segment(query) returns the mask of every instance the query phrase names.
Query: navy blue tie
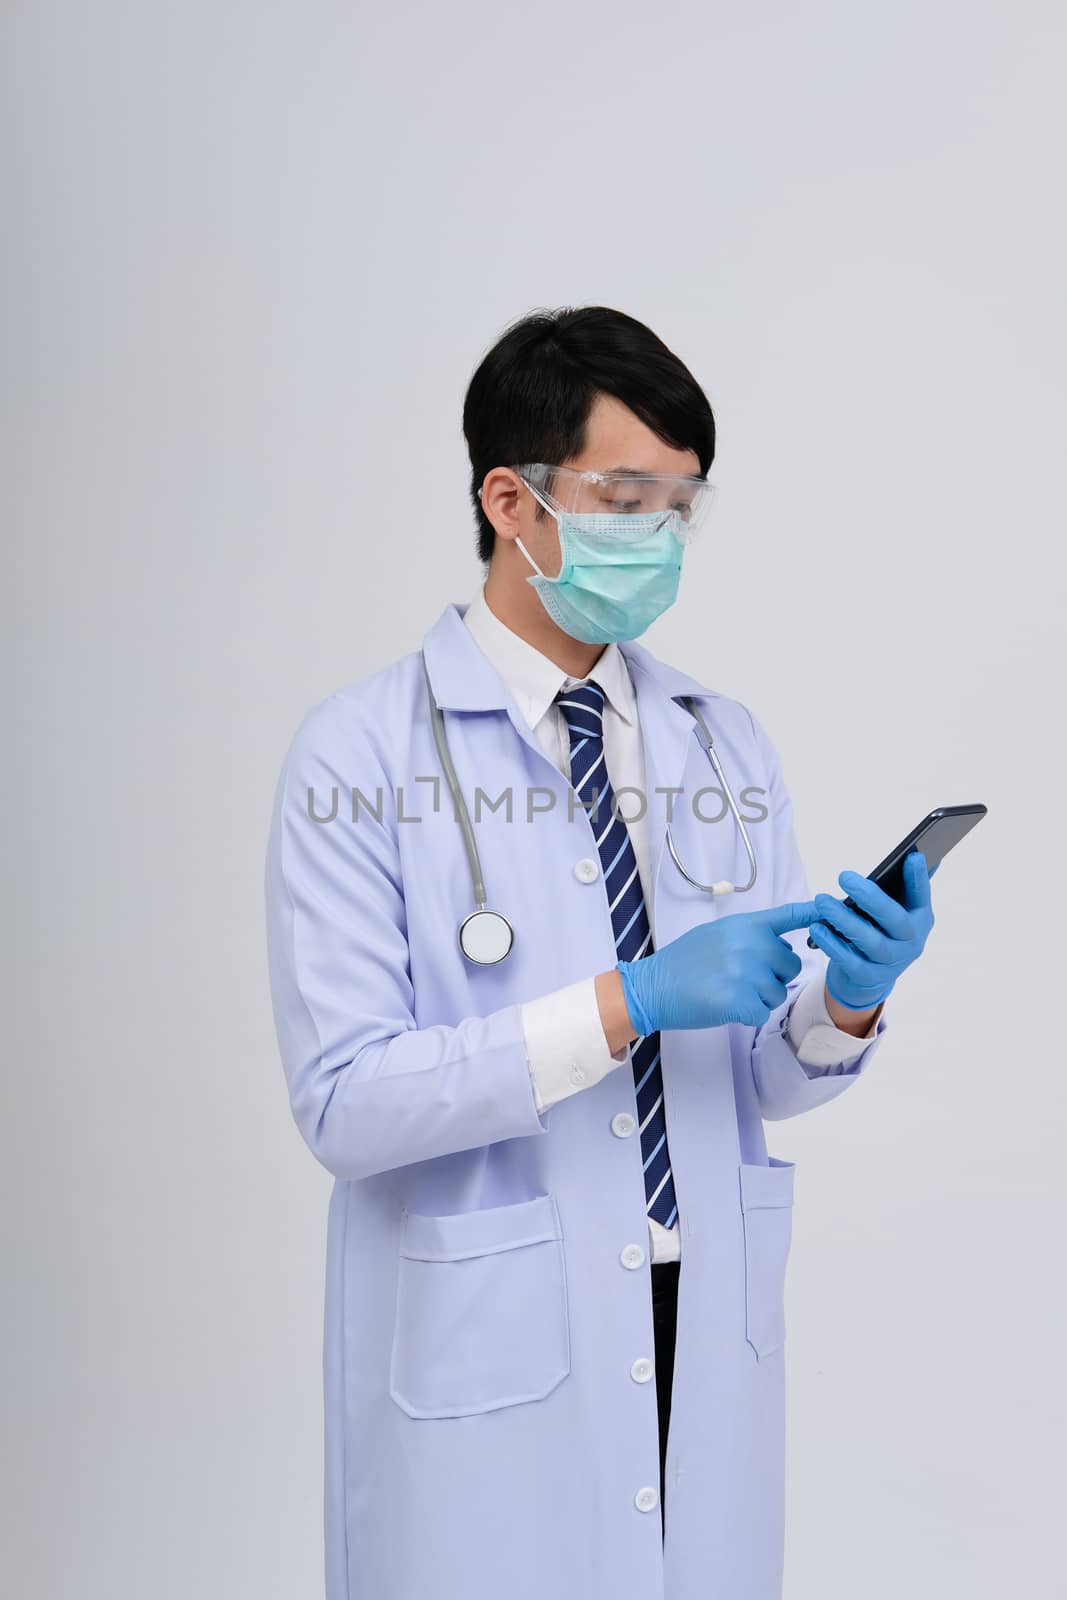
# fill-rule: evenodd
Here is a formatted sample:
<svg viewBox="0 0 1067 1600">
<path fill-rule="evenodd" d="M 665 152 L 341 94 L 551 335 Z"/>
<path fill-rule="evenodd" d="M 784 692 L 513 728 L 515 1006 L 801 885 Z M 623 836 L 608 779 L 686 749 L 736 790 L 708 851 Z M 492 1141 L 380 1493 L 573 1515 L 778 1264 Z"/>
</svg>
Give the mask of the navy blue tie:
<svg viewBox="0 0 1067 1600">
<path fill-rule="evenodd" d="M 625 822 L 615 814 L 613 794 L 605 765 L 603 737 L 604 690 L 592 678 L 558 694 L 556 700 L 565 717 L 570 739 L 571 781 L 578 798 L 588 813 L 596 839 L 619 960 L 632 961 L 652 952 L 652 940 L 634 851 Z M 665 1227 L 673 1226 L 677 1213 L 667 1145 L 659 1032 L 634 1040 L 631 1047 L 644 1171 L 647 1214 Z"/>
</svg>

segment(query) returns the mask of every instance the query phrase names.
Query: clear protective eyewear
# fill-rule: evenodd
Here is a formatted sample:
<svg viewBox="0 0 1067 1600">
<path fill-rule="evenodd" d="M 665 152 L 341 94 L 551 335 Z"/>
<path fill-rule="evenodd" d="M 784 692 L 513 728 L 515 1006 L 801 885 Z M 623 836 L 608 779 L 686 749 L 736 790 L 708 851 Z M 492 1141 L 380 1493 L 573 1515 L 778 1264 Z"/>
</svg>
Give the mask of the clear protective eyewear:
<svg viewBox="0 0 1067 1600">
<path fill-rule="evenodd" d="M 676 535 L 682 545 L 691 543 L 705 520 L 717 489 L 705 479 L 695 476 L 648 473 L 627 469 L 606 472 L 576 469 L 542 463 L 525 463 L 511 467 L 543 503 L 547 501 L 556 512 L 585 515 L 598 514 L 618 517 L 677 512 Z"/>
</svg>

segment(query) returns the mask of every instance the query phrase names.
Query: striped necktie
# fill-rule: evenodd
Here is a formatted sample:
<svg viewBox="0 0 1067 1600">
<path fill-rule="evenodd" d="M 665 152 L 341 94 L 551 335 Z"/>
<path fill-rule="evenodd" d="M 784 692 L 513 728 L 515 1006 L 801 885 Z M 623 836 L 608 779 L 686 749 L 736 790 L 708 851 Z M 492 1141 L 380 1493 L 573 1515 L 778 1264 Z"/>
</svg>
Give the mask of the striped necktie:
<svg viewBox="0 0 1067 1600">
<path fill-rule="evenodd" d="M 652 952 L 652 939 L 634 851 L 625 822 L 615 814 L 614 799 L 606 768 L 603 739 L 604 690 L 592 679 L 560 692 L 556 698 L 566 720 L 570 741 L 571 784 L 590 817 L 598 849 L 619 960 L 632 961 Z M 677 1209 L 667 1147 L 659 1032 L 632 1041 L 631 1054 L 636 1092 L 648 1216 L 668 1228 L 676 1221 Z"/>
</svg>

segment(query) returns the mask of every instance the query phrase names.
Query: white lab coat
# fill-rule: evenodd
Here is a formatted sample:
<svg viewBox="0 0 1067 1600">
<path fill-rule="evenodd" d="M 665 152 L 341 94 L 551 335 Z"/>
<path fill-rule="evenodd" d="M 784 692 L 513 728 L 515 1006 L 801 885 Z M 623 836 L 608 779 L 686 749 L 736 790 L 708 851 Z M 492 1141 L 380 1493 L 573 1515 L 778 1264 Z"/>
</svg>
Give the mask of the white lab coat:
<svg viewBox="0 0 1067 1600">
<path fill-rule="evenodd" d="M 886 1024 L 836 1076 L 803 1067 L 787 1034 L 788 1000 L 763 1026 L 662 1033 L 661 1048 L 668 1139 L 683 1242 L 662 1543 L 656 1393 L 640 1363 L 654 1352 L 641 1144 L 617 1113 L 637 1110 L 630 1064 L 538 1115 L 522 1039 L 521 1003 L 615 965 L 614 940 L 602 883 L 580 881 L 573 866 L 596 853 L 589 824 L 502 685 L 450 604 L 423 643 L 461 787 L 473 812 L 477 787 L 493 802 L 510 788 L 513 815 L 483 803 L 476 829 L 490 904 L 514 922 L 513 953 L 497 967 L 474 967 L 460 954 L 455 929 L 473 904 L 463 843 L 435 757 L 418 652 L 314 706 L 292 740 L 278 785 L 267 859 L 268 950 L 276 1023 L 294 1118 L 311 1151 L 335 1177 L 328 1218 L 325 1340 L 326 1600 L 748 1600 L 780 1600 L 784 1527 L 784 1289 L 795 1167 L 767 1153 L 763 1121 L 790 1118 L 842 1093 L 868 1066 Z M 645 752 L 655 945 L 661 946 L 701 920 L 809 897 L 777 757 L 749 711 L 626 643 Z M 663 844 L 671 785 L 676 847 L 694 876 L 744 882 L 748 863 L 733 825 L 700 823 L 688 799 L 715 782 L 678 695 L 697 695 L 736 794 L 755 789 L 768 817 L 749 824 L 761 877 L 742 903 L 714 900 L 684 882 Z M 804 964 L 789 997 L 826 965 L 800 933 L 789 936 Z M 557 803 L 526 821 L 527 790 Z M 655 1488 L 648 1510 L 634 1497 Z"/>
</svg>

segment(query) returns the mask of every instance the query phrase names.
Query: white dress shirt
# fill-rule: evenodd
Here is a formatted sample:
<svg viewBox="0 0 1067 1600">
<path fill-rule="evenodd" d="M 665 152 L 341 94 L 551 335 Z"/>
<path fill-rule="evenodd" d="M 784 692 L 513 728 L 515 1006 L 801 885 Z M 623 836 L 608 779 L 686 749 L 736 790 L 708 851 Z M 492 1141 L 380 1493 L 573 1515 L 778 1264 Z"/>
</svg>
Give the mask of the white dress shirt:
<svg viewBox="0 0 1067 1600">
<path fill-rule="evenodd" d="M 538 1111 L 543 1111 L 565 1097 L 593 1085 L 630 1059 L 629 1045 L 616 1055 L 609 1053 L 595 993 L 595 979 L 591 977 L 525 1003 L 521 1009 L 525 1046 Z M 554 701 L 560 690 L 587 680 L 570 676 L 496 617 L 480 589 L 464 613 L 464 621 L 480 649 L 503 680 L 542 750 L 564 776 L 570 775 L 570 742 L 565 717 Z M 615 644 L 607 644 L 590 673 L 606 694 L 603 723 L 605 762 L 613 791 L 644 790 L 644 761 L 634 693 L 625 659 Z M 877 1015 L 862 1040 L 837 1028 L 826 1009 L 822 982 L 805 984 L 790 1007 L 788 1037 L 809 1077 L 841 1070 L 859 1055 L 877 1027 Z M 650 923 L 652 908 L 647 829 L 643 815 L 626 816 L 628 808 L 620 802 L 619 811 L 629 831 Z M 649 1217 L 650 1259 L 654 1262 L 681 1259 L 678 1217 L 669 1229 Z"/>
</svg>

